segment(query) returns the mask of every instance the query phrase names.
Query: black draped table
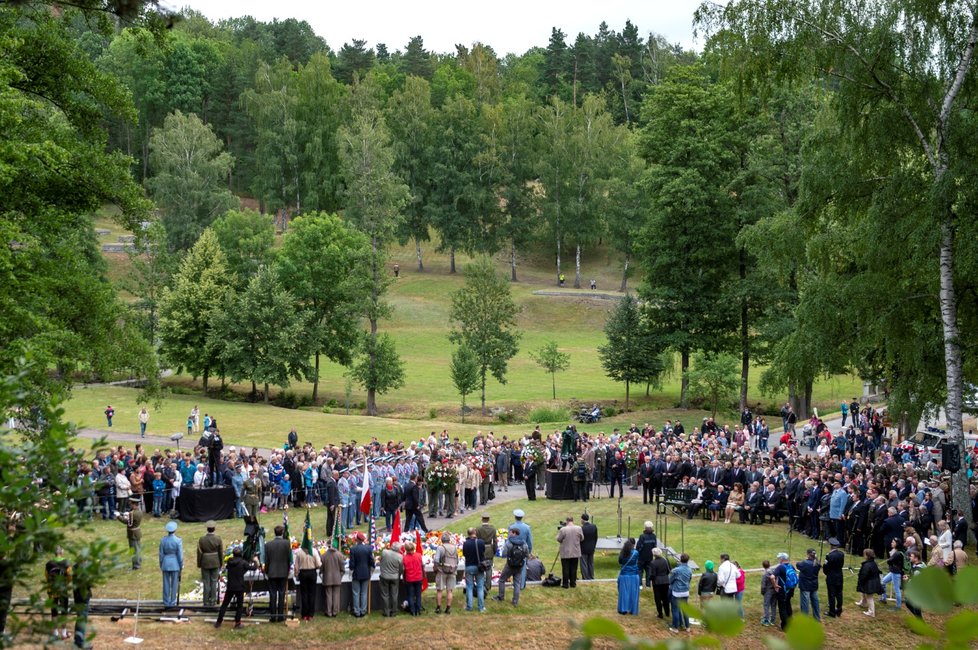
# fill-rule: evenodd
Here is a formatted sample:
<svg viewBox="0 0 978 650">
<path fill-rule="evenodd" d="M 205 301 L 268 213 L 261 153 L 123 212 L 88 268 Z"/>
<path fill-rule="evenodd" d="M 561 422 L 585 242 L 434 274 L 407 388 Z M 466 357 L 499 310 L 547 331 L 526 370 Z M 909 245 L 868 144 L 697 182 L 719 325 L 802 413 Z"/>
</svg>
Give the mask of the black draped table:
<svg viewBox="0 0 978 650">
<path fill-rule="evenodd" d="M 180 494 L 176 504 L 179 519 L 184 522 L 205 522 L 209 520 L 220 520 L 232 518 L 234 514 L 235 494 L 233 487 L 229 486 L 219 486 L 204 488 L 181 488 Z"/>
</svg>

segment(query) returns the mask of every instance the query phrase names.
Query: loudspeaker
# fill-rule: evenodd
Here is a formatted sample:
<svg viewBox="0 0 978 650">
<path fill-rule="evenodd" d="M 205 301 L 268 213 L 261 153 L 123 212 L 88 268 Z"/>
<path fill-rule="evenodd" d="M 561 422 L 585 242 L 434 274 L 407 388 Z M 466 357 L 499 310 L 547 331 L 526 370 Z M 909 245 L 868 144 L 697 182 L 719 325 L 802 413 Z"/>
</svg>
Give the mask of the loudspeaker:
<svg viewBox="0 0 978 650">
<path fill-rule="evenodd" d="M 960 449 L 957 444 L 948 442 L 942 445 L 942 469 L 952 472 L 958 472 L 961 468 Z"/>
<path fill-rule="evenodd" d="M 573 487 L 571 484 L 571 473 L 568 471 L 549 470 L 546 472 L 545 491 L 546 498 L 556 500 L 567 500 L 573 498 Z"/>
</svg>

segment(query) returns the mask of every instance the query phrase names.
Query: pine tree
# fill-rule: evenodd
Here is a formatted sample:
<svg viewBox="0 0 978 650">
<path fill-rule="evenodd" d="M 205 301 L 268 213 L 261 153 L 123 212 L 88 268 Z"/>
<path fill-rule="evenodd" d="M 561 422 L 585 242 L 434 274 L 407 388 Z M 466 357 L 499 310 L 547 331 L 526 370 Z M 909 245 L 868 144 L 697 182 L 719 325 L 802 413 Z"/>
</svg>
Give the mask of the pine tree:
<svg viewBox="0 0 978 650">
<path fill-rule="evenodd" d="M 604 328 L 607 344 L 598 348 L 598 352 L 607 375 L 615 381 L 624 382 L 626 390 L 625 403 L 625 410 L 629 410 L 630 400 L 630 385 L 634 383 L 656 383 L 664 370 L 662 359 L 662 348 L 648 326 L 643 320 L 638 302 L 631 294 L 626 294 L 610 314 Z"/>
</svg>

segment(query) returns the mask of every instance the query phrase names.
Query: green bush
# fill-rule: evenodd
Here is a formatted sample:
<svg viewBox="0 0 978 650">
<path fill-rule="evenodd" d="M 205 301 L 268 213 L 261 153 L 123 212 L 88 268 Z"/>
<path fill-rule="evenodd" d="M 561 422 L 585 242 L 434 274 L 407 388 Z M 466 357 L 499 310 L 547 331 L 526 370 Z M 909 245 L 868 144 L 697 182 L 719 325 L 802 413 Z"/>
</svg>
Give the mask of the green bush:
<svg viewBox="0 0 978 650">
<path fill-rule="evenodd" d="M 547 423 L 568 421 L 570 418 L 569 410 L 565 407 L 540 407 L 533 410 L 529 416 L 529 420 L 534 423 Z"/>
<path fill-rule="evenodd" d="M 504 410 L 499 413 L 497 417 L 500 423 L 511 424 L 518 422 L 518 417 L 516 413 L 511 410 Z"/>
<path fill-rule="evenodd" d="M 614 407 L 605 407 L 602 411 L 604 417 L 614 417 L 617 413 L 617 409 Z"/>
<path fill-rule="evenodd" d="M 329 406 L 323 406 L 321 410 L 323 414 L 330 414 L 331 412 L 331 410 Z"/>
<path fill-rule="evenodd" d="M 336 399 L 334 398 L 330 398 L 326 404 L 326 407 L 331 408 L 335 408 L 339 405 Z"/>
<path fill-rule="evenodd" d="M 307 395 L 300 395 L 291 390 L 287 390 L 281 392 L 272 402 L 278 406 L 291 409 L 296 409 L 311 406 L 312 402 L 311 397 Z"/>
<path fill-rule="evenodd" d="M 430 407 L 428 415 L 430 420 L 431 419 L 436 419 L 437 417 L 437 411 L 434 407 Z"/>
</svg>

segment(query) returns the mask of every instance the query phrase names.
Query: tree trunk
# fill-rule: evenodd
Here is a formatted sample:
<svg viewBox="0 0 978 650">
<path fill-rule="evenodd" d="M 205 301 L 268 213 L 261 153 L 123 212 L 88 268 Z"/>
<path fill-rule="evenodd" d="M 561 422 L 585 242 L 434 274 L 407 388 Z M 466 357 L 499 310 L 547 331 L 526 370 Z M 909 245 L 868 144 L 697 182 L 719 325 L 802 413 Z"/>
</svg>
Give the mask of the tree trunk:
<svg viewBox="0 0 978 650">
<path fill-rule="evenodd" d="M 269 383 L 265 383 L 264 386 L 264 404 L 268 404 L 270 400 L 269 392 L 270 393 L 269 387 Z"/>
<path fill-rule="evenodd" d="M 511 244 L 510 262 L 511 264 L 511 282 L 518 282 L 516 269 L 517 268 L 516 253 L 516 246 L 514 240 Z"/>
<path fill-rule="evenodd" d="M 486 369 L 484 366 L 481 371 L 481 413 L 483 417 L 486 415 L 485 398 L 486 374 Z"/>
<path fill-rule="evenodd" d="M 314 404 L 316 403 L 318 396 L 319 374 L 320 366 L 320 353 L 318 350 L 315 354 L 315 378 L 313 386 L 312 396 L 312 400 Z"/>
<path fill-rule="evenodd" d="M 558 286 L 560 286 L 561 270 L 561 243 L 560 238 L 558 235 L 556 242 L 557 251 L 556 252 L 557 281 Z"/>
<path fill-rule="evenodd" d="M 627 291 L 627 285 L 629 266 L 630 258 L 627 252 L 624 257 L 624 266 L 621 284 L 618 292 L 623 292 L 623 293 Z"/>
<path fill-rule="evenodd" d="M 209 369 L 205 368 L 202 375 L 203 394 L 206 398 L 207 395 L 208 387 Z"/>
<path fill-rule="evenodd" d="M 800 416 L 800 407 L 796 383 L 792 381 L 788 385 L 788 400 L 790 405 L 794 410 L 796 414 Z"/>
<path fill-rule="evenodd" d="M 465 394 L 460 397 L 462 398 L 461 403 L 461 420 L 464 425 L 465 419 Z"/>
<path fill-rule="evenodd" d="M 958 446 L 960 457 L 962 461 L 960 469 L 951 475 L 951 505 L 965 516 L 971 524 L 972 513 L 967 472 L 964 461 L 967 451 L 964 444 L 962 406 L 963 397 L 962 374 L 962 360 L 959 339 L 960 334 L 957 319 L 956 291 L 954 285 L 954 216 L 949 205 L 942 226 L 942 237 L 939 255 L 940 265 L 940 285 L 939 300 L 943 330 L 947 392 L 947 400 L 945 406 L 949 442 Z M 970 535 L 971 526 L 967 527 Z"/>
<path fill-rule="evenodd" d="M 748 386 L 750 363 L 750 352 L 748 302 L 746 296 L 742 292 L 740 310 L 741 328 L 740 332 L 742 353 L 741 386 L 740 390 L 739 409 L 742 413 L 746 407 L 747 403 Z M 746 285 L 747 263 L 745 250 L 741 248 L 739 252 L 739 273 L 742 291 Z"/>
<path fill-rule="evenodd" d="M 424 271 L 422 254 L 421 243 L 420 239 L 416 237 L 415 239 L 416 245 L 416 253 L 418 265 L 418 272 L 423 272 Z"/>
<path fill-rule="evenodd" d="M 372 268 L 371 311 L 369 315 L 370 331 L 370 342 L 368 360 L 370 371 L 369 376 L 374 376 L 376 365 L 377 317 L 379 300 L 380 272 L 378 261 L 378 243 L 375 235 L 371 241 L 372 249 Z M 376 397 L 376 387 L 372 385 L 367 385 L 367 416 L 377 416 Z"/>
<path fill-rule="evenodd" d="M 555 373 L 551 372 L 552 378 L 552 399 L 556 400 L 555 376 Z"/>
<path fill-rule="evenodd" d="M 630 383 L 627 379 L 626 382 L 626 394 L 625 409 L 626 413 L 629 409 L 630 393 Z"/>
<path fill-rule="evenodd" d="M 688 348 L 681 349 L 681 385 L 680 408 L 688 408 L 688 391 L 689 385 L 688 372 L 690 360 L 690 353 Z"/>
<path fill-rule="evenodd" d="M 450 274 L 455 274 L 456 272 L 455 247 L 450 248 Z"/>
<path fill-rule="evenodd" d="M 579 289 L 581 288 L 581 248 L 580 244 L 576 245 L 575 258 L 575 277 L 574 288 Z"/>
<path fill-rule="evenodd" d="M 250 400 L 253 404 L 257 398 L 257 388 L 256 384 L 254 380 L 251 381 L 251 387 Z"/>
</svg>

